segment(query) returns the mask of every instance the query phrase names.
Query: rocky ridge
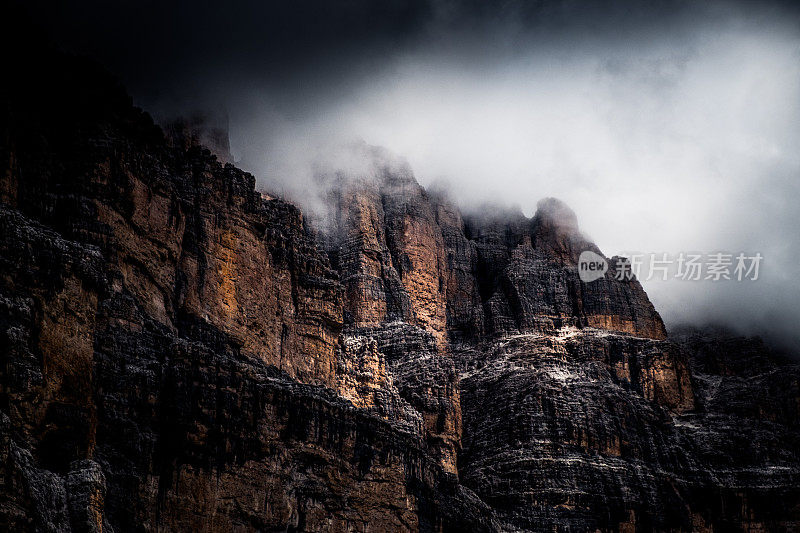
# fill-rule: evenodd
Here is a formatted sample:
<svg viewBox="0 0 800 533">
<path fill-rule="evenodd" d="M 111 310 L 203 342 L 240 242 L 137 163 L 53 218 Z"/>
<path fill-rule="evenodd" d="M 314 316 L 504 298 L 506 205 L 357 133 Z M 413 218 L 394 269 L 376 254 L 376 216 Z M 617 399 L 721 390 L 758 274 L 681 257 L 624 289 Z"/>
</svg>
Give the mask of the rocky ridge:
<svg viewBox="0 0 800 533">
<path fill-rule="evenodd" d="M 369 163 L 362 174 L 333 174 L 324 185 L 331 217 L 316 230 L 291 203 L 256 192 L 254 177 L 226 163 L 188 136 L 165 135 L 107 74 L 90 64 L 44 50 L 35 69 L 11 60 L 15 83 L 3 88 L 0 207 L 0 526 L 8 530 L 141 530 L 436 531 L 698 529 L 768 530 L 797 528 L 799 513 L 798 365 L 776 356 L 756 341 L 684 334 L 672 340 L 638 281 L 606 278 L 587 284 L 578 279 L 576 257 L 584 250 L 600 251 L 580 233 L 575 215 L 558 200 L 543 200 L 532 220 L 513 212 L 466 216 L 444 197 L 421 188 L 406 164 L 373 147 L 357 147 Z"/>
<path fill-rule="evenodd" d="M 443 349 L 449 342 L 538 331 L 551 331 L 565 326 L 594 327 L 658 339 L 666 338 L 665 326 L 637 280 L 617 280 L 611 270 L 601 280 L 588 284 L 580 282 L 576 266 L 581 251 L 602 252 L 579 231 L 575 215 L 564 203 L 552 198 L 541 201 L 532 220 L 512 211 L 465 217 L 444 195 L 429 193 L 417 183 L 408 164 L 378 148 L 362 145 L 353 147 L 354 156 L 369 161 L 359 176 L 336 174 L 322 183 L 332 206 L 326 230 L 326 244 L 345 289 L 345 316 L 356 325 L 399 320 L 415 324 L 431 332 Z"/>
</svg>

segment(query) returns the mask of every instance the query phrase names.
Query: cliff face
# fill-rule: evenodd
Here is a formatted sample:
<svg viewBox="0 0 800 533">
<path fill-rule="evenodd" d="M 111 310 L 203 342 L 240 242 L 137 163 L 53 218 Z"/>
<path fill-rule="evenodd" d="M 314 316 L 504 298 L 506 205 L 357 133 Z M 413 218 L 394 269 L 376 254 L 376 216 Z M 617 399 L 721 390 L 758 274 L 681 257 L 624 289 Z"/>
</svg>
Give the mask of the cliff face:
<svg viewBox="0 0 800 533">
<path fill-rule="evenodd" d="M 354 325 L 367 325 L 398 320 L 413 323 L 432 333 L 441 347 L 446 340 L 446 292 L 443 286 L 445 273 L 443 236 L 436 219 L 436 207 L 426 192 L 416 181 L 407 165 L 394 160 L 377 148 L 358 146 L 353 148 L 354 156 L 370 162 L 362 172 L 351 176 L 338 174 L 330 180 L 327 193 L 332 205 L 329 227 L 325 228 L 329 242 L 328 247 L 340 273 L 345 290 L 345 315 Z"/>
<path fill-rule="evenodd" d="M 798 368 L 756 343 L 686 334 L 672 342 L 637 280 L 579 281 L 576 258 L 584 250 L 600 251 L 580 233 L 574 213 L 557 200 L 544 200 L 532 220 L 512 212 L 465 216 L 447 200 L 420 187 L 407 165 L 370 146 L 357 148 L 370 164 L 358 174 L 335 174 L 324 184 L 331 216 L 314 232 L 296 206 L 257 193 L 253 177 L 220 160 L 188 136 L 164 135 L 102 71 L 79 61 L 43 53 L 34 70 L 11 61 L 14 82 L 3 89 L 0 209 L 0 525 L 7 530 L 131 530 L 454 531 L 719 528 L 790 528 L 800 520 Z"/>
<path fill-rule="evenodd" d="M 462 488 L 429 450 L 422 434 L 423 416 L 401 397 L 373 340 L 343 336 L 343 289 L 324 252 L 318 248 L 297 208 L 278 199 L 265 199 L 254 190 L 254 177 L 225 165 L 200 146 L 175 146 L 102 74 L 78 62 L 43 64 L 49 86 L 33 73 L 4 97 L 2 200 L 0 219 L 2 367 L 2 522 L 11 529 L 297 529 L 302 530 L 405 529 L 480 528 L 491 514 Z"/>
<path fill-rule="evenodd" d="M 616 280 L 612 269 L 600 281 L 581 283 L 577 268 L 579 254 L 586 250 L 602 253 L 580 233 L 575 215 L 565 204 L 553 198 L 541 201 L 533 220 L 512 212 L 466 217 L 443 196 L 427 193 L 415 180 L 408 165 L 373 147 L 357 146 L 355 156 L 371 161 L 362 175 L 335 178 L 325 182 L 333 206 L 327 231 L 329 248 L 345 288 L 345 317 L 357 325 L 400 320 L 416 324 L 433 334 L 442 349 L 447 343 L 513 334 L 551 331 L 564 326 L 593 327 L 657 339 L 666 339 L 666 328 L 637 280 Z"/>
</svg>

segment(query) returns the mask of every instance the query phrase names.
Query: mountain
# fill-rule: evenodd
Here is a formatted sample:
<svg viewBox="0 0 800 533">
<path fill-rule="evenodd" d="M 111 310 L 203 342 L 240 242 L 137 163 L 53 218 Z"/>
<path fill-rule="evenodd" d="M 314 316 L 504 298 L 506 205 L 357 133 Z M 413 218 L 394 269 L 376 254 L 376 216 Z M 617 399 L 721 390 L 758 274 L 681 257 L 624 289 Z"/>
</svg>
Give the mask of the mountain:
<svg viewBox="0 0 800 533">
<path fill-rule="evenodd" d="M 9 61 L 2 98 L 0 214 L 0 527 L 10 531 L 240 530 L 245 531 L 479 531 L 778 530 L 800 526 L 800 366 L 755 340 L 686 329 L 671 336 L 637 280 L 616 278 L 611 271 L 589 284 L 578 277 L 578 257 L 582 251 L 602 252 L 579 231 L 575 214 L 559 200 L 544 199 L 532 219 L 507 209 L 465 215 L 443 195 L 429 192 L 417 183 L 409 166 L 378 147 L 355 146 L 368 165 L 356 175 L 333 172 L 321 183 L 327 210 L 324 221 L 312 225 L 294 204 L 257 192 L 254 178 L 203 147 L 185 124 L 163 132 L 109 75 L 86 61 L 36 49 L 36 61 Z"/>
</svg>

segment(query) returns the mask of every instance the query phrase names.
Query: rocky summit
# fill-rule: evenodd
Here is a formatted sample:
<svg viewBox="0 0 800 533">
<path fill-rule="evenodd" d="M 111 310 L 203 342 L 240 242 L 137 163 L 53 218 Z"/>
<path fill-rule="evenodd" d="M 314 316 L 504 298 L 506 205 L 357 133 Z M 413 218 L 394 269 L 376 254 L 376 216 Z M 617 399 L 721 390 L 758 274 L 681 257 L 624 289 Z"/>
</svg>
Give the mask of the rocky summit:
<svg viewBox="0 0 800 533">
<path fill-rule="evenodd" d="M 216 130 L 211 151 L 189 121 L 161 130 L 104 71 L 82 60 L 42 51 L 35 64 L 8 64 L 2 91 L 0 221 L 0 529 L 10 531 L 689 531 L 771 531 L 800 529 L 800 366 L 759 341 L 701 330 L 668 331 L 636 278 L 618 280 L 611 271 L 590 284 L 580 280 L 577 263 L 582 251 L 602 252 L 580 232 L 575 214 L 559 200 L 543 199 L 532 219 L 510 209 L 464 213 L 444 196 L 421 188 L 406 163 L 366 144 L 355 148 L 368 164 L 358 173 L 333 172 L 320 182 L 327 213 L 312 224 L 295 205 L 258 191 L 254 177 L 228 163 L 227 138 Z"/>
</svg>

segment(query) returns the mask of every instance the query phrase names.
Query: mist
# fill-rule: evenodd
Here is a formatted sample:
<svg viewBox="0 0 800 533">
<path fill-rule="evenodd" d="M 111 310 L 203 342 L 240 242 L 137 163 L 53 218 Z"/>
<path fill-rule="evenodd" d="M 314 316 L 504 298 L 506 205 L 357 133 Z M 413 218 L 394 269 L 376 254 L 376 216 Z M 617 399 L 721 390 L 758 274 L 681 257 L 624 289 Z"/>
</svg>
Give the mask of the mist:
<svg viewBox="0 0 800 533">
<path fill-rule="evenodd" d="M 161 117 L 199 108 L 224 109 L 229 119 L 231 148 L 238 165 L 256 175 L 260 187 L 314 208 L 316 171 L 341 164 L 340 147 L 357 140 L 382 147 L 406 159 L 423 187 L 444 187 L 466 211 L 486 203 L 512 204 L 531 217 L 540 198 L 555 196 L 575 209 L 581 227 L 607 255 L 635 252 L 677 255 L 681 252 L 761 254 L 764 258 L 757 281 L 641 281 L 669 327 L 686 322 L 723 324 L 743 334 L 762 334 L 781 345 L 800 351 L 800 231 L 800 18 L 795 7 L 773 2 L 707 2 L 474 3 L 440 2 L 391 2 L 379 9 L 361 4 L 322 9 L 317 2 L 296 9 L 259 7 L 254 3 L 235 4 L 223 14 L 184 5 L 148 31 L 148 12 L 101 11 L 105 30 L 94 33 L 79 19 L 38 12 L 58 40 L 99 58 L 130 87 L 139 104 Z M 131 46 L 114 37 L 114 25 L 135 15 L 143 22 Z M 82 29 L 81 39 L 68 36 Z"/>
</svg>

